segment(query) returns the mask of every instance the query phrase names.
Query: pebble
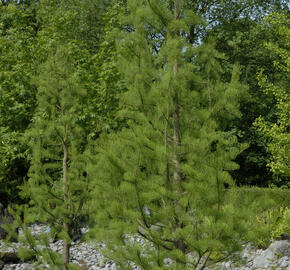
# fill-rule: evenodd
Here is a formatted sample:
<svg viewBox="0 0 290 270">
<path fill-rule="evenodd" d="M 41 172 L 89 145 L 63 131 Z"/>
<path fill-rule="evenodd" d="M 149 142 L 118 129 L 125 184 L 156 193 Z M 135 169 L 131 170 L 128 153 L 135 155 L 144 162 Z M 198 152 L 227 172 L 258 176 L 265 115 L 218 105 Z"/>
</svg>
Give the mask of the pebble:
<svg viewBox="0 0 290 270">
<path fill-rule="evenodd" d="M 78 241 L 72 242 L 71 251 L 71 262 L 72 262 L 80 266 L 84 269 L 91 270 L 117 270 L 116 266 L 114 262 L 106 259 L 102 254 L 100 250 L 104 247 L 104 243 L 88 243 Z M 283 256 L 279 258 L 275 258 L 271 261 L 262 267 L 256 268 L 254 264 L 256 258 L 268 253 L 265 250 L 257 249 L 249 245 L 245 245 L 241 254 L 242 260 L 246 262 L 243 266 L 237 266 L 236 262 L 230 260 L 219 264 L 212 268 L 206 268 L 206 270 L 222 269 L 227 270 L 260 270 L 269 269 L 267 270 L 276 269 L 285 269 L 290 270 L 290 258 L 287 256 Z M 27 263 L 9 264 L 4 265 L 3 270 L 34 270 L 37 264 L 36 261 L 32 264 Z M 48 232 L 49 228 L 42 224 L 33 224 L 30 228 L 34 236 L 44 232 Z M 50 249 L 61 254 L 62 250 L 62 245 L 62 240 L 50 243 Z M 12 246 L 5 249 L 7 251 L 15 251 L 19 247 L 20 243 L 13 243 Z M 142 244 L 142 239 L 129 236 L 128 241 L 136 241 Z M 169 266 L 173 262 L 169 259 L 165 259 L 165 264 Z M 40 269 L 49 269 L 49 265 L 42 265 Z M 0 241 L 0 251 L 4 249 L 4 244 Z M 88 228 L 83 228 L 82 230 L 83 234 L 88 232 Z M 138 270 L 138 267 L 133 267 Z"/>
</svg>

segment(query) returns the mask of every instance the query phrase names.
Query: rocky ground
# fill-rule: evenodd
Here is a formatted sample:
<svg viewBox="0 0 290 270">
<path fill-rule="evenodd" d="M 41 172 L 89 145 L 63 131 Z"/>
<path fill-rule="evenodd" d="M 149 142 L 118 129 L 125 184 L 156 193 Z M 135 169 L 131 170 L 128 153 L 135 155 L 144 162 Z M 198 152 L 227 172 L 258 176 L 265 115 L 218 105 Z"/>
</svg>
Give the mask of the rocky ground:
<svg viewBox="0 0 290 270">
<path fill-rule="evenodd" d="M 230 261 L 224 262 L 211 269 L 218 270 L 260 270 L 264 269 L 271 270 L 290 270 L 290 240 L 280 240 L 272 243 L 269 248 L 265 250 L 257 249 L 246 245 L 241 255 L 244 263 L 245 264 Z M 104 258 L 100 251 L 104 244 L 91 244 L 78 241 L 72 243 L 71 254 L 71 261 L 81 266 L 82 270 L 115 270 L 116 268 L 115 264 L 111 261 Z M 7 270 L 31 270 L 35 269 L 37 265 L 35 262 L 29 263 L 24 263 L 18 262 L 5 264 L 0 262 L 0 269 Z M 58 241 L 50 244 L 50 248 L 54 251 L 58 252 L 62 251 L 62 241 Z M 34 225 L 32 228 L 34 233 L 37 234 L 46 229 L 44 225 Z M 5 252 L 14 252 L 20 244 L 14 243 L 14 247 L 8 248 Z M 42 265 L 39 269 L 49 269 L 49 266 Z M 3 243 L 0 242 L 0 250 L 3 250 Z"/>
<path fill-rule="evenodd" d="M 276 241 L 271 244 L 266 250 L 258 249 L 248 246 L 245 247 L 242 253 L 242 261 L 245 265 L 238 265 L 242 262 L 237 263 L 229 261 L 221 263 L 220 265 L 215 268 L 216 270 L 220 269 L 221 270 L 265 270 L 290 270 L 290 241 L 286 240 L 279 240 L 281 241 Z"/>
</svg>

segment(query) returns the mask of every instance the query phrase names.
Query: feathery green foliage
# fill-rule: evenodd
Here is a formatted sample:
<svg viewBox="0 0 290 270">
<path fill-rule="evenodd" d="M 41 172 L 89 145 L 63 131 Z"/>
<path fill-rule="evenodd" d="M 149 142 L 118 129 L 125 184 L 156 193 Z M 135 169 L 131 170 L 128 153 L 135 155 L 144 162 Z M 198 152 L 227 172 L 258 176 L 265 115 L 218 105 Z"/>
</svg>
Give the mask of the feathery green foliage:
<svg viewBox="0 0 290 270">
<path fill-rule="evenodd" d="M 215 51 L 213 43 L 194 48 L 186 39 L 190 26 L 198 25 L 201 21 L 195 14 L 183 8 L 182 1 L 175 1 L 175 11 L 169 10 L 166 1 L 155 1 L 127 1 L 127 15 L 122 18 L 122 23 L 127 26 L 125 32 L 119 38 L 119 48 L 122 58 L 119 64 L 128 90 L 120 95 L 121 109 L 118 116 L 126 121 L 127 125 L 120 132 L 103 137 L 96 145 L 96 163 L 87 172 L 95 179 L 93 183 L 94 190 L 91 208 L 96 210 L 91 214 L 95 216 L 94 236 L 100 240 L 105 240 L 107 247 L 107 256 L 113 259 L 121 269 L 132 269 L 132 262 L 144 269 L 194 269 L 225 258 L 239 248 L 242 234 L 246 234 L 246 220 L 248 213 L 244 208 L 237 213 L 231 203 L 225 203 L 226 188 L 235 184 L 227 171 L 236 169 L 238 165 L 232 161 L 244 147 L 238 143 L 236 138 L 224 128 L 221 115 L 230 115 L 239 114 L 237 99 L 243 86 L 239 84 L 239 67 L 235 65 L 231 81 L 223 82 L 220 78 L 220 68 L 217 60 L 223 56 Z M 139 236 L 143 241 L 132 241 Z M 157 39 L 150 38 L 153 32 Z"/>
<path fill-rule="evenodd" d="M 69 269 L 69 248 L 71 239 L 77 232 L 80 220 L 84 212 L 85 203 L 88 198 L 88 185 L 85 173 L 86 167 L 86 156 L 84 152 L 83 138 L 85 134 L 78 123 L 78 117 L 82 112 L 82 98 L 86 93 L 79 80 L 72 58 L 70 48 L 64 45 L 57 49 L 55 53 L 48 58 L 47 62 L 43 65 L 37 78 L 39 85 L 37 113 L 34 119 L 34 124 L 30 134 L 30 138 L 33 151 L 33 157 L 29 173 L 30 178 L 23 191 L 29 198 L 31 207 L 25 216 L 26 222 L 40 221 L 50 226 L 50 233 L 40 239 L 39 243 L 31 243 L 38 256 L 42 254 L 53 269 Z M 64 241 L 64 257 L 61 261 L 58 255 L 53 253 L 48 246 L 49 240 L 56 237 Z M 37 245 L 41 244 L 48 247 L 42 250 Z M 26 237 L 26 241 L 30 239 Z"/>
</svg>

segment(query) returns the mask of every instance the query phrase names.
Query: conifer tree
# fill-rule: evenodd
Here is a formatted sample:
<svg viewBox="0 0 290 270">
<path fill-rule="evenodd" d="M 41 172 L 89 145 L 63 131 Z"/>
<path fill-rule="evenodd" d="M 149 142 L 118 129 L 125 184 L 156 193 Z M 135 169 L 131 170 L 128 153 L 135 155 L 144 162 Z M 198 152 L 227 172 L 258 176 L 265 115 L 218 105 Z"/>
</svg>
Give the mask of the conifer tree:
<svg viewBox="0 0 290 270">
<path fill-rule="evenodd" d="M 85 174 L 86 158 L 84 152 L 84 133 L 78 122 L 82 108 L 82 102 L 85 92 L 78 79 L 78 74 L 71 57 L 69 45 L 58 48 L 48 59 L 40 70 L 40 74 L 37 78 L 39 89 L 37 100 L 37 110 L 30 138 L 33 150 L 28 182 L 24 190 L 30 201 L 30 207 L 24 215 L 26 226 L 28 222 L 38 221 L 43 222 L 49 226 L 50 232 L 41 236 L 38 242 L 30 234 L 28 229 L 24 226 L 24 241 L 33 249 L 29 251 L 21 250 L 20 255 L 25 257 L 25 253 L 30 256 L 34 252 L 36 256 L 41 256 L 51 265 L 51 269 L 71 269 L 69 263 L 71 238 L 76 232 L 79 220 L 83 212 L 83 208 L 87 195 L 87 179 Z M 63 251 L 62 258 L 50 250 L 49 243 L 56 237 L 63 240 Z M 46 246 L 43 250 L 39 244 Z"/>
<path fill-rule="evenodd" d="M 232 161 L 242 149 L 230 131 L 223 129 L 221 114 L 239 114 L 237 98 L 239 90 L 244 88 L 239 84 L 239 71 L 236 65 L 230 82 L 222 82 L 219 76 L 220 72 L 218 62 L 222 56 L 216 52 L 212 43 L 195 48 L 187 42 L 188 30 L 203 22 L 194 14 L 184 8 L 181 0 L 168 2 L 159 0 L 137 1 L 127 1 L 127 12 L 123 19 L 126 31 L 119 39 L 119 49 L 122 55 L 120 66 L 128 90 L 120 96 L 122 110 L 118 115 L 127 121 L 127 126 L 119 133 L 105 136 L 97 143 L 97 163 L 87 172 L 94 178 L 94 198 L 91 209 L 95 209 L 94 216 L 95 225 L 92 233 L 97 239 L 106 241 L 107 247 L 106 255 L 114 260 L 121 269 L 134 269 L 134 263 L 142 269 L 203 269 L 206 265 L 225 259 L 238 249 L 240 242 L 240 235 L 246 231 L 243 220 L 247 213 L 242 208 L 237 214 L 230 202 L 225 201 L 227 189 L 234 183 L 227 171 L 236 169 L 237 165 Z"/>
</svg>

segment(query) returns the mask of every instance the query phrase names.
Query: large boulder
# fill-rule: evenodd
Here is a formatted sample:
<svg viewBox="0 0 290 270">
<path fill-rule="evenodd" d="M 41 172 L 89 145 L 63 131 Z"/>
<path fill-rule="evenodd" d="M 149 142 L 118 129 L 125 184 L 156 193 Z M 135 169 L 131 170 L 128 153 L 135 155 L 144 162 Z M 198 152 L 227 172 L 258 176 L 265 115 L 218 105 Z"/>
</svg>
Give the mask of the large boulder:
<svg viewBox="0 0 290 270">
<path fill-rule="evenodd" d="M 18 255 L 17 251 L 7 251 L 9 252 L 5 252 L 1 254 L 1 259 L 4 263 L 5 264 L 16 264 L 20 262 L 21 262 L 21 261 Z"/>
<path fill-rule="evenodd" d="M 9 213 L 7 208 L 3 208 L 5 207 L 0 203 L 0 240 L 6 239 L 6 238 L 8 234 L 6 230 L 2 227 L 2 225 L 7 224 L 11 224 L 15 221 L 14 220 L 13 216 Z M 16 241 L 16 239 L 11 239 L 11 241 Z"/>
<path fill-rule="evenodd" d="M 280 240 L 290 240 L 290 235 L 286 234 L 287 233 L 282 233 L 280 237 Z"/>
<path fill-rule="evenodd" d="M 5 239 L 7 235 L 7 233 L 1 226 L 3 223 L 4 225 L 4 207 L 0 202 L 0 240 Z"/>
<path fill-rule="evenodd" d="M 290 257 L 290 242 L 286 240 L 279 240 L 281 241 L 276 241 L 273 243 L 265 250 L 258 256 L 254 258 L 253 265 L 253 269 L 265 269 L 270 268 L 273 264 L 273 262 L 277 260 L 277 257 Z"/>
<path fill-rule="evenodd" d="M 22 262 L 20 258 L 17 251 L 15 250 L 11 250 L 9 251 L 1 252 L 0 257 L 0 270 L 3 269 L 4 265 L 9 264 L 18 264 Z M 29 261 L 36 261 L 36 257 L 34 256 L 30 257 L 27 257 L 23 262 Z M 17 269 L 19 269 L 18 267 Z"/>
<path fill-rule="evenodd" d="M 283 256 L 290 257 L 290 241 L 284 240 L 279 240 L 281 241 L 276 241 L 270 245 L 268 249 L 272 250 L 271 251 L 279 256 Z"/>
</svg>

